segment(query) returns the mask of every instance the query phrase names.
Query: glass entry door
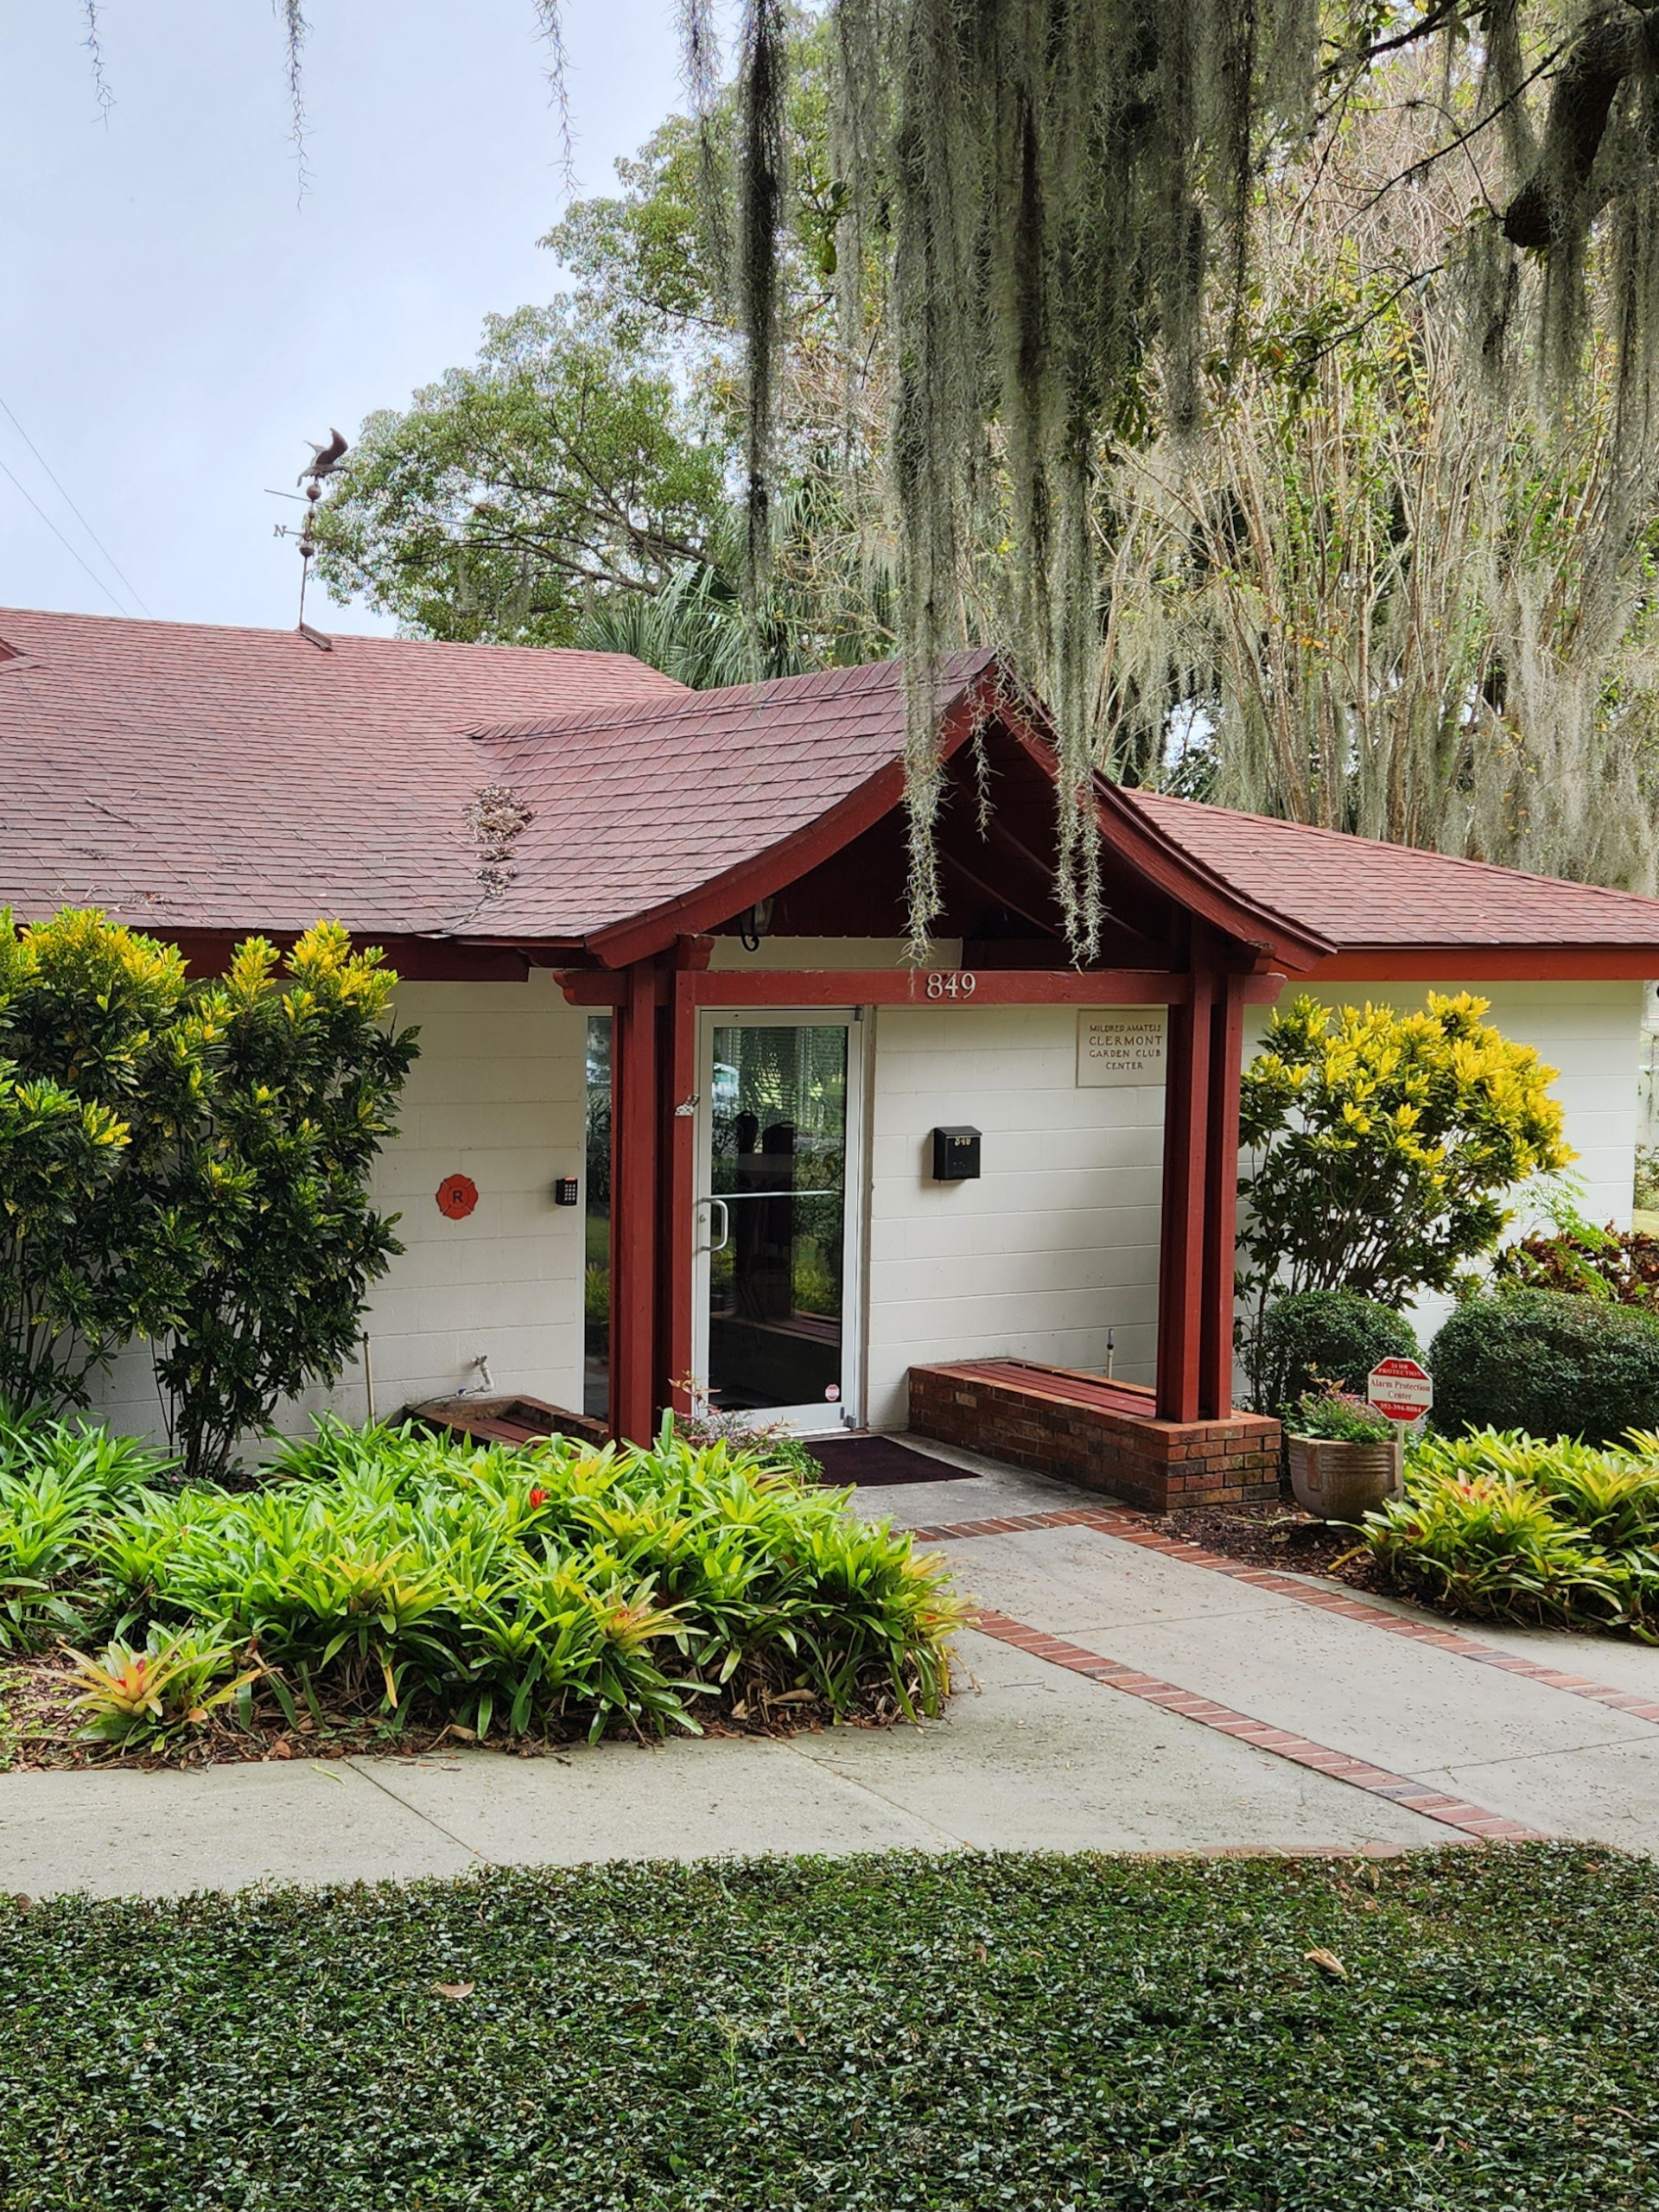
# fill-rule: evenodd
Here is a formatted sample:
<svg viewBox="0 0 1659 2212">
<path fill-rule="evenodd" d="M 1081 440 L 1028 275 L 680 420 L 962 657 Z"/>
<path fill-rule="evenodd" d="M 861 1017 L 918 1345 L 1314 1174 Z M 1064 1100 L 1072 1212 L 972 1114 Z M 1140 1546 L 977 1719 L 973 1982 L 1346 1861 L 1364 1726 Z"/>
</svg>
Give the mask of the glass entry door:
<svg viewBox="0 0 1659 2212">
<path fill-rule="evenodd" d="M 855 1419 L 856 1233 L 861 1026 L 849 1015 L 746 1013 L 704 1015 L 698 1112 L 698 1190 L 694 1300 L 696 1386 L 715 1410 L 751 1411 L 805 1433 L 836 1429 Z"/>
</svg>

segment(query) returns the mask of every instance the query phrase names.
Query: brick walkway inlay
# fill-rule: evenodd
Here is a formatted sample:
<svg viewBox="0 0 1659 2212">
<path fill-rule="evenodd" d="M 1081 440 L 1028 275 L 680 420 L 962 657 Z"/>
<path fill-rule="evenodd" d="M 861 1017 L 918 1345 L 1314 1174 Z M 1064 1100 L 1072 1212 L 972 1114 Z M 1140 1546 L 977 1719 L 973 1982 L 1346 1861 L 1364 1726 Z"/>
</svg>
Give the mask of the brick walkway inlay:
<svg viewBox="0 0 1659 2212">
<path fill-rule="evenodd" d="M 1454 1629 L 1398 1615 L 1353 1592 L 1323 1587 L 1288 1574 L 1253 1567 L 1160 1533 L 1143 1518 L 1125 1510 L 1102 1508 L 1066 1510 L 916 1529 L 912 1533 L 920 1541 L 941 1541 L 1066 1526 L 1082 1526 L 1325 1611 L 1592 1701 L 1642 1720 L 1659 1725 L 1659 1702 L 1487 1645 Z"/>
<path fill-rule="evenodd" d="M 980 1631 L 1053 1664 L 1367 1792 L 1480 1840 L 1539 1840 L 1539 1832 L 1469 1802 L 1432 1789 L 1407 1777 L 1264 1722 L 998 1613 L 986 1611 L 973 1623 Z M 976 1526 L 973 1533 L 993 1533 Z"/>
</svg>

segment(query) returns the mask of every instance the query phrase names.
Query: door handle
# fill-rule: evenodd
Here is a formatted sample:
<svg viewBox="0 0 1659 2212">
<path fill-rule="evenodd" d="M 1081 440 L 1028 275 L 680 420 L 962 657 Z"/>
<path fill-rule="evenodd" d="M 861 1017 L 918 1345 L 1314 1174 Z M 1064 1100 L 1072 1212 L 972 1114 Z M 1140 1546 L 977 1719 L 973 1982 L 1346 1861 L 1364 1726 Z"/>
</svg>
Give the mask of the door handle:
<svg viewBox="0 0 1659 2212">
<path fill-rule="evenodd" d="M 710 1232 L 711 1241 L 709 1248 L 711 1255 L 725 1249 L 729 1241 L 729 1210 L 725 1201 L 718 1198 L 710 1198 L 708 1202 L 710 1211 Z M 718 1241 L 714 1241 L 714 1214 L 716 1208 L 720 1215 L 720 1231 Z"/>
</svg>

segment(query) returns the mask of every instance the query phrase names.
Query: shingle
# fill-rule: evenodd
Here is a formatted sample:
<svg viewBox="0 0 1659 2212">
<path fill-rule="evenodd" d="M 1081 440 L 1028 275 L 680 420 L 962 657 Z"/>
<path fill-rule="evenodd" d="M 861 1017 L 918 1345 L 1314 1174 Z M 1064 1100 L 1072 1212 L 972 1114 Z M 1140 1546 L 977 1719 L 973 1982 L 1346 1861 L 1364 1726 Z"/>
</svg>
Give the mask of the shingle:
<svg viewBox="0 0 1659 2212">
<path fill-rule="evenodd" d="M 1659 947 L 1659 901 L 1631 893 L 1567 881 L 1136 790 L 1124 794 L 1171 840 L 1242 894 L 1332 940 L 1344 951 L 1440 947 Z"/>
<path fill-rule="evenodd" d="M 576 938 L 688 892 L 789 835 L 895 760 L 904 744 L 902 678 L 892 663 L 697 694 L 626 656 L 338 636 L 327 652 L 302 634 L 31 613 L 0 610 L 0 637 L 18 657 L 0 662 L 0 736 L 7 769 L 0 806 L 0 898 L 29 918 L 74 903 L 163 930 L 297 929 L 327 913 L 363 933 Z M 487 894 L 467 815 L 482 787 L 504 785 L 532 817 L 512 844 L 505 887 Z M 982 652 L 945 664 L 942 696 L 990 658 Z"/>
</svg>

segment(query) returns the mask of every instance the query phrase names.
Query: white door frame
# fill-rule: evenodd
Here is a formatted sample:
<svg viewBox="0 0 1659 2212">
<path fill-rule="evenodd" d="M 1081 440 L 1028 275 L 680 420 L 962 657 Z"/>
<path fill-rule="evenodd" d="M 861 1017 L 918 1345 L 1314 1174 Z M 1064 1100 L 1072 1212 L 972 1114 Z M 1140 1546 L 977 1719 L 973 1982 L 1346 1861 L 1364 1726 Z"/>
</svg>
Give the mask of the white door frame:
<svg viewBox="0 0 1659 2212">
<path fill-rule="evenodd" d="M 716 1027 L 842 1027 L 847 1032 L 842 1330 L 840 1400 L 836 1402 L 757 1411 L 757 1420 L 782 1421 L 803 1434 L 833 1433 L 861 1426 L 863 1417 L 866 1135 L 865 1023 L 861 1008 L 809 1007 L 795 1008 L 699 1009 L 695 1143 L 692 1305 L 693 1405 L 700 1412 L 706 1408 L 710 1319 L 710 1263 L 715 1213 L 711 1198 L 713 1113 L 713 1035 Z"/>
</svg>

